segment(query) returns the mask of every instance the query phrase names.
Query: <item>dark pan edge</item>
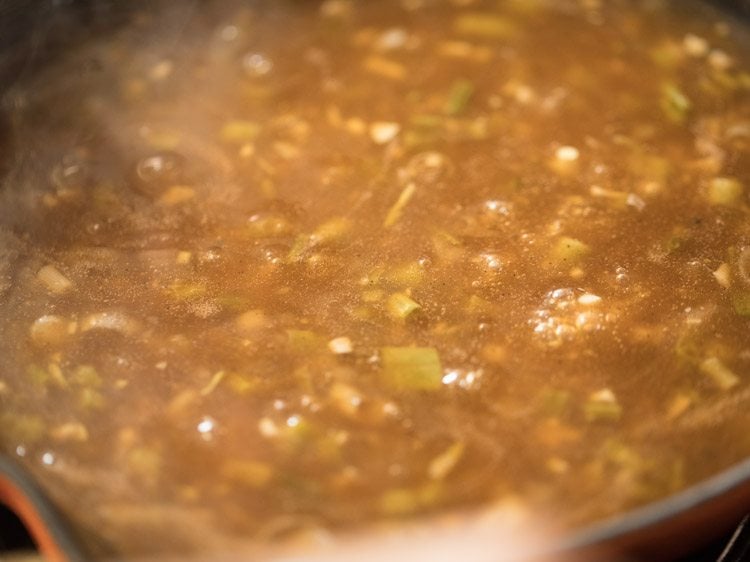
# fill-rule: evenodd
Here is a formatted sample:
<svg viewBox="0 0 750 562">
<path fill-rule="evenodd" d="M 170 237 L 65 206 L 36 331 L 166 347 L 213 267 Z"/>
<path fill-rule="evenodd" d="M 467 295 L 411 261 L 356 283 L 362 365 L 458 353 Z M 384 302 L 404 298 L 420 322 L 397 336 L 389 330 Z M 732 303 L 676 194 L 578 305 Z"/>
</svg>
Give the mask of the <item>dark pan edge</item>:
<svg viewBox="0 0 750 562">
<path fill-rule="evenodd" d="M 735 524 L 750 507 L 750 458 L 714 476 L 671 496 L 577 531 L 555 543 L 541 555 L 545 559 L 581 559 L 593 553 L 609 553 L 618 557 L 671 556 L 698 545 L 701 541 L 713 538 L 713 534 L 726 531 L 725 525 Z M 52 542 L 67 562 L 84 562 L 91 559 L 75 536 L 64 517 L 47 498 L 29 475 L 12 460 L 0 454 L 0 486 L 9 484 L 26 499 L 33 508 L 32 517 L 40 521 L 44 528 L 30 528 L 31 532 L 37 542 Z M 29 513 L 19 513 L 24 523 L 28 524 Z M 701 531 L 690 533 L 695 526 L 709 526 Z M 8 505 L 11 509 L 18 510 L 19 505 Z M 41 532 L 47 533 L 46 537 L 39 536 Z"/>
<path fill-rule="evenodd" d="M 62 562 L 84 562 L 91 559 L 81 545 L 68 525 L 65 518 L 48 499 L 35 482 L 19 465 L 4 455 L 0 455 L 0 502 L 4 503 L 20 518 L 39 547 L 51 561 Z"/>
<path fill-rule="evenodd" d="M 666 498 L 626 512 L 577 531 L 550 548 L 545 555 L 551 557 L 559 556 L 563 558 L 589 551 L 609 551 L 631 556 L 654 555 L 678 555 L 727 530 L 727 526 L 737 523 L 750 509 L 750 459 L 746 459 L 717 474 Z M 649 544 L 649 539 L 660 537 L 659 541 Z M 677 544 L 663 544 L 675 540 Z"/>
</svg>

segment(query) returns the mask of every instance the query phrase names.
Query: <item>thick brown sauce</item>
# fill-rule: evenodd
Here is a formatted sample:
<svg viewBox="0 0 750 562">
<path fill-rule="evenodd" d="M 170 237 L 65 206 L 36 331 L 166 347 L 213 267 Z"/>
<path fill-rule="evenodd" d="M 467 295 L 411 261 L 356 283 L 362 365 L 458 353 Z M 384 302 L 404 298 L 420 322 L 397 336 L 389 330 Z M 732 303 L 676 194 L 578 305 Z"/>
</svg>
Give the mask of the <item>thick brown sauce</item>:
<svg viewBox="0 0 750 562">
<path fill-rule="evenodd" d="M 214 547 L 214 535 L 267 541 L 319 528 L 332 529 L 459 508 L 508 503 L 571 529 L 678 491 L 750 453 L 747 407 L 750 370 L 749 73 L 741 32 L 698 4 L 649 2 L 328 1 L 324 2 L 259 2 L 137 16 L 125 30 L 86 48 L 5 95 L 17 149 L 3 192 L 0 408 L 0 446 L 33 471 L 67 514 L 121 555 Z"/>
</svg>

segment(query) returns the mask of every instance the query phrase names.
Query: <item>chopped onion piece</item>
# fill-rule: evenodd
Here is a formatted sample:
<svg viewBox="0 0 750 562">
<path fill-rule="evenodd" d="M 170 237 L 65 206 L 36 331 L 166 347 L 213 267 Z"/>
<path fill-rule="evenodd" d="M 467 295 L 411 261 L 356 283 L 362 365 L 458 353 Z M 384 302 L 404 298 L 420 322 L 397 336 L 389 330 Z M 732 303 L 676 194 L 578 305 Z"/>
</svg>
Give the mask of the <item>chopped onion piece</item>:
<svg viewBox="0 0 750 562">
<path fill-rule="evenodd" d="M 627 205 L 633 207 L 639 211 L 641 211 L 645 208 L 646 204 L 642 198 L 636 194 L 631 193 L 627 195 L 626 201 Z"/>
<path fill-rule="evenodd" d="M 351 340 L 347 337 L 338 337 L 333 339 L 328 342 L 328 347 L 332 353 L 337 354 L 347 354 L 351 353 L 353 349 Z"/>
<path fill-rule="evenodd" d="M 42 346 L 54 346 L 62 344 L 70 335 L 69 327 L 70 325 L 66 320 L 59 316 L 55 315 L 44 315 L 35 320 L 30 328 L 30 337 L 35 344 Z"/>
<path fill-rule="evenodd" d="M 691 57 L 700 58 L 706 56 L 709 51 L 709 44 L 707 40 L 702 37 L 692 34 L 687 34 L 683 39 L 683 47 L 686 53 Z"/>
<path fill-rule="evenodd" d="M 559 160 L 567 162 L 571 162 L 576 160 L 579 158 L 580 154 L 579 150 L 572 146 L 561 146 L 556 150 L 555 157 Z"/>
<path fill-rule="evenodd" d="M 370 138 L 377 144 L 386 144 L 395 138 L 400 131 L 401 127 L 397 122 L 375 122 L 370 125 Z"/>
<path fill-rule="evenodd" d="M 62 442 L 84 442 L 88 440 L 89 436 L 87 428 L 81 422 L 67 422 L 51 430 L 50 435 L 54 440 Z"/>
<path fill-rule="evenodd" d="M 725 288 L 729 288 L 731 284 L 731 269 L 728 263 L 723 263 L 712 273 L 714 277 L 721 286 Z"/>
<path fill-rule="evenodd" d="M 49 291 L 55 294 L 62 294 L 68 291 L 73 287 L 73 283 L 53 265 L 46 265 L 39 270 L 37 274 L 37 279 L 45 285 Z"/>
<path fill-rule="evenodd" d="M 585 293 L 578 298 L 578 303 L 584 305 L 592 305 L 600 303 L 603 299 L 599 296 L 591 293 Z"/>
<path fill-rule="evenodd" d="M 708 62 L 714 69 L 719 70 L 726 70 L 733 65 L 733 61 L 731 57 L 725 52 L 718 49 L 714 49 L 709 53 L 708 58 Z"/>
<path fill-rule="evenodd" d="M 191 187 L 183 185 L 174 185 L 166 190 L 166 192 L 158 199 L 159 203 L 168 206 L 172 206 L 181 204 L 191 200 L 195 197 L 195 190 Z"/>
</svg>

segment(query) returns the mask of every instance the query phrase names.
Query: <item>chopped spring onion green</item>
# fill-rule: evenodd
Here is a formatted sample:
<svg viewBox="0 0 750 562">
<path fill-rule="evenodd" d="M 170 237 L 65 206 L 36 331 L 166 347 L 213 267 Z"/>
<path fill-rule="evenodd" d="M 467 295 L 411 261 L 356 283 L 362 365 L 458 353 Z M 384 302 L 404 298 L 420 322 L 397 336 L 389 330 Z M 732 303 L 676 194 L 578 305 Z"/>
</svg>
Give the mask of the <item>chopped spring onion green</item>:
<svg viewBox="0 0 750 562">
<path fill-rule="evenodd" d="M 683 124 L 686 120 L 692 105 L 689 99 L 676 85 L 667 83 L 662 86 L 660 98 L 660 106 L 665 116 L 674 123 L 679 124 Z"/>
<path fill-rule="evenodd" d="M 619 420 L 622 414 L 622 408 L 613 392 L 607 388 L 599 391 L 592 393 L 584 406 L 584 415 L 586 420 L 590 422 L 613 422 Z"/>
<path fill-rule="evenodd" d="M 428 468 L 428 474 L 432 480 L 441 480 L 447 477 L 461 459 L 465 450 L 465 444 L 462 442 L 456 442 L 430 461 Z"/>
<path fill-rule="evenodd" d="M 141 134 L 148 145 L 157 150 L 173 150 L 177 148 L 182 141 L 182 135 L 178 132 L 173 130 L 144 128 Z"/>
<path fill-rule="evenodd" d="M 440 128 L 444 122 L 444 117 L 433 114 L 415 114 L 410 119 L 410 124 L 416 127 L 431 129 L 434 128 Z"/>
<path fill-rule="evenodd" d="M 310 238 L 311 243 L 314 245 L 332 244 L 342 241 L 353 228 L 353 224 L 350 218 L 344 217 L 335 217 L 319 225 Z"/>
<path fill-rule="evenodd" d="M 222 295 L 218 295 L 214 300 L 215 302 L 223 311 L 228 312 L 239 313 L 247 309 L 250 304 L 250 300 L 246 295 L 230 294 L 226 294 Z"/>
<path fill-rule="evenodd" d="M 50 375 L 51 381 L 61 388 L 65 388 L 68 386 L 68 382 L 59 364 L 55 362 L 50 362 L 48 365 L 48 372 Z"/>
<path fill-rule="evenodd" d="M 103 395 L 95 389 L 88 387 L 83 387 L 79 392 L 78 398 L 80 407 L 84 410 L 99 410 L 103 408 L 105 404 L 105 399 Z"/>
<path fill-rule="evenodd" d="M 219 135 L 222 141 L 229 143 L 236 143 L 240 144 L 252 141 L 260 134 L 262 127 L 257 123 L 251 121 L 241 120 L 232 120 L 224 124 L 221 129 Z"/>
<path fill-rule="evenodd" d="M 630 171 L 634 174 L 647 180 L 662 183 L 668 179 L 673 170 L 673 164 L 668 158 L 646 152 L 638 146 L 630 154 L 627 159 L 627 164 Z"/>
<path fill-rule="evenodd" d="M 404 488 L 397 488 L 386 491 L 382 495 L 379 502 L 380 511 L 385 514 L 391 516 L 408 515 L 418 511 L 420 504 L 418 494 L 415 490 Z"/>
<path fill-rule="evenodd" d="M 391 294 L 386 303 L 386 308 L 390 316 L 396 319 L 405 319 L 415 312 L 421 309 L 421 305 L 404 293 L 398 293 Z"/>
<path fill-rule="evenodd" d="M 262 310 L 257 309 L 253 309 L 244 312 L 236 317 L 234 323 L 239 332 L 246 335 L 252 335 L 265 328 L 268 328 L 271 322 L 270 321 Z"/>
<path fill-rule="evenodd" d="M 423 147 L 427 147 L 436 143 L 441 137 L 441 130 L 437 128 L 421 127 L 417 127 L 415 128 L 406 130 L 403 135 L 403 143 L 405 147 L 410 149 Z"/>
<path fill-rule="evenodd" d="M 539 405 L 540 411 L 549 416 L 557 417 L 561 416 L 567 411 L 570 401 L 570 394 L 568 391 L 550 388 L 543 390 L 539 399 Z"/>
<path fill-rule="evenodd" d="M 384 227 L 388 228 L 394 225 L 400 218 L 403 213 L 404 209 L 413 196 L 416 190 L 416 183 L 409 183 L 402 191 L 396 201 L 389 210 L 384 221 Z"/>
<path fill-rule="evenodd" d="M 47 370 L 35 364 L 31 364 L 26 367 L 25 373 L 28 379 L 34 386 L 45 387 L 50 381 L 50 376 Z"/>
<path fill-rule="evenodd" d="M 477 295 L 471 295 L 468 300 L 466 311 L 477 316 L 484 316 L 486 317 L 493 316 L 496 312 L 494 305 L 489 301 Z"/>
<path fill-rule="evenodd" d="M 301 234 L 296 237 L 287 256 L 287 261 L 292 263 L 301 261 L 308 251 L 318 246 L 338 244 L 345 240 L 347 234 L 351 231 L 353 224 L 351 220 L 345 217 L 336 217 L 323 223 L 311 234 Z"/>
<path fill-rule="evenodd" d="M 55 441 L 64 442 L 86 442 L 89 437 L 89 433 L 85 425 L 79 422 L 66 422 L 50 430 L 49 434 Z"/>
<path fill-rule="evenodd" d="M 324 338 L 312 331 L 308 330 L 288 329 L 286 331 L 289 344 L 292 350 L 299 353 L 306 353 L 310 351 L 322 348 L 325 344 Z"/>
<path fill-rule="evenodd" d="M 220 468 L 220 475 L 235 484 L 250 488 L 261 488 L 270 482 L 274 474 L 271 466 L 265 463 L 256 461 L 238 460 L 229 460 Z"/>
<path fill-rule="evenodd" d="M 401 390 L 438 390 L 442 384 L 442 369 L 439 356 L 435 348 L 427 347 L 384 347 L 381 351 L 381 357 L 383 369 L 383 376 L 385 380 L 391 387 Z"/>
<path fill-rule="evenodd" d="M 603 445 L 600 450 L 602 457 L 611 463 L 625 469 L 637 470 L 643 466 L 643 459 L 630 447 L 614 439 L 608 439 Z"/>
<path fill-rule="evenodd" d="M 294 453 L 310 445 L 319 445 L 320 438 L 319 431 L 312 422 L 298 415 L 292 415 L 285 422 L 276 425 L 278 431 L 274 438 L 275 445 L 287 453 Z"/>
<path fill-rule="evenodd" d="M 475 86 L 471 81 L 464 79 L 458 79 L 452 85 L 443 109 L 446 114 L 453 116 L 458 115 L 465 111 L 475 91 Z"/>
<path fill-rule="evenodd" d="M 371 55 L 365 59 L 363 65 L 366 71 L 371 73 L 391 80 L 398 81 L 405 79 L 407 74 L 407 70 L 405 66 L 400 63 L 384 57 L 376 55 Z"/>
<path fill-rule="evenodd" d="M 467 60 L 482 63 L 486 63 L 492 58 L 494 51 L 486 46 L 476 45 L 463 41 L 444 41 L 437 45 L 436 51 L 438 55 L 451 58 Z"/>
<path fill-rule="evenodd" d="M 750 292 L 744 292 L 735 294 L 732 299 L 732 304 L 734 309 L 737 314 L 741 316 L 750 317 Z"/>
<path fill-rule="evenodd" d="M 245 232 L 250 236 L 254 238 L 269 238 L 287 236 L 292 232 L 292 225 L 286 218 L 278 215 L 272 214 L 267 215 L 263 214 L 259 214 L 251 216 L 246 225 Z"/>
<path fill-rule="evenodd" d="M 202 298 L 206 294 L 207 290 L 205 286 L 199 283 L 188 282 L 184 281 L 178 281 L 171 284 L 167 287 L 167 294 L 173 299 L 177 301 L 191 301 Z"/>
<path fill-rule="evenodd" d="M 33 385 L 44 388 L 51 386 L 55 386 L 61 388 L 67 388 L 68 382 L 61 370 L 60 366 L 56 363 L 50 363 L 46 369 L 35 364 L 28 365 L 26 369 L 26 374 Z"/>
<path fill-rule="evenodd" d="M 101 377 L 95 367 L 83 364 L 76 367 L 71 376 L 71 380 L 74 384 L 89 388 L 98 388 L 102 386 L 103 382 Z"/>
<path fill-rule="evenodd" d="M 505 18 L 496 14 L 477 12 L 472 12 L 459 15 L 454 21 L 454 29 L 457 34 L 473 36 L 490 39 L 505 39 L 512 35 L 514 30 L 513 24 Z"/>
<path fill-rule="evenodd" d="M 419 284 L 424 278 L 425 274 L 425 270 L 419 262 L 414 261 L 412 262 L 408 262 L 392 269 L 385 273 L 384 279 L 390 283 L 400 286 L 414 286 Z"/>
<path fill-rule="evenodd" d="M 213 393 L 213 392 L 218 386 L 225 377 L 227 372 L 220 370 L 213 375 L 211 379 L 200 391 L 200 396 L 207 396 Z"/>
<path fill-rule="evenodd" d="M 125 461 L 126 467 L 134 474 L 148 483 L 155 483 L 159 476 L 163 463 L 162 455 L 152 447 L 144 446 L 140 446 L 130 450 L 127 455 Z"/>
<path fill-rule="evenodd" d="M 437 258 L 449 262 L 458 260 L 462 256 L 462 252 L 461 248 L 462 244 L 460 240 L 447 231 L 441 230 L 437 230 L 432 237 L 431 241 Z"/>
<path fill-rule="evenodd" d="M 159 197 L 158 202 L 163 205 L 170 206 L 178 205 L 184 203 L 193 199 L 196 194 L 195 189 L 189 186 L 181 185 L 174 185 L 170 187 Z"/>
<path fill-rule="evenodd" d="M 27 444 L 34 443 L 42 439 L 46 432 L 46 425 L 44 421 L 41 417 L 36 415 L 14 414 L 3 412 L 0 416 L 0 425 L 3 429 L 3 435 L 19 443 Z"/>
<path fill-rule="evenodd" d="M 231 372 L 226 375 L 226 386 L 236 395 L 242 396 L 250 394 L 260 386 L 260 381 L 248 374 Z"/>
<path fill-rule="evenodd" d="M 700 363 L 699 368 L 702 373 L 708 376 L 717 387 L 722 390 L 729 390 L 740 383 L 740 378 L 717 357 L 709 357 Z"/>
<path fill-rule="evenodd" d="M 308 251 L 312 246 L 311 237 L 306 234 L 300 234 L 295 239 L 291 247 L 287 256 L 287 261 L 291 263 L 300 262 Z"/>
<path fill-rule="evenodd" d="M 379 504 L 381 512 L 386 515 L 393 516 L 404 516 L 412 514 L 422 509 L 432 506 L 439 501 L 443 490 L 439 482 L 433 481 L 418 487 L 410 488 L 395 488 L 388 490 L 382 494 Z"/>
<path fill-rule="evenodd" d="M 680 227 L 676 227 L 672 230 L 672 234 L 663 242 L 663 249 L 668 254 L 672 254 L 682 249 L 691 238 L 690 233 L 685 229 Z"/>
<path fill-rule="evenodd" d="M 595 185 L 590 187 L 590 194 L 594 197 L 604 200 L 613 208 L 622 209 L 629 207 L 633 207 L 641 211 L 645 206 L 645 202 L 636 194 L 622 191 L 610 190 Z"/>
<path fill-rule="evenodd" d="M 708 201 L 714 205 L 721 205 L 730 206 L 739 202 L 743 194 L 744 189 L 742 183 L 735 178 L 727 177 L 716 177 L 709 182 L 708 191 Z"/>
<path fill-rule="evenodd" d="M 559 264 L 565 263 L 574 264 L 578 262 L 583 258 L 590 253 L 590 249 L 589 245 L 577 239 L 565 236 L 562 236 L 554 245 L 551 252 L 551 257 L 553 261 Z"/>
</svg>

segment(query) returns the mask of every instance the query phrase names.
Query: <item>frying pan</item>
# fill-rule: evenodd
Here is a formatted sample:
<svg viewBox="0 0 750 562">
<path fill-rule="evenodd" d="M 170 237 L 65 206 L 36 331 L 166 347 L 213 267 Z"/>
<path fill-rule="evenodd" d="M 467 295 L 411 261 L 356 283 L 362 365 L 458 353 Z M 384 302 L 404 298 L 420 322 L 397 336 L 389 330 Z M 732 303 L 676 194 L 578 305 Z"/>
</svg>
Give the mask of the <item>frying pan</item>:
<svg viewBox="0 0 750 562">
<path fill-rule="evenodd" d="M 666 559 L 681 555 L 730 528 L 750 510 L 750 458 L 724 471 L 667 498 L 560 537 L 533 554 L 534 560 L 619 560 Z M 48 64 L 53 64 L 56 57 L 67 48 L 126 23 L 136 8 L 148 7 L 148 3 L 135 0 L 120 2 L 112 0 L 0 0 L 0 89 Z M 16 513 L 25 525 L 43 554 L 53 562 L 82 562 L 93 558 L 89 543 L 82 540 L 29 474 L 11 458 L 0 454 L 0 502 Z M 733 17 L 746 19 L 750 26 L 750 0 L 716 0 L 722 9 L 733 12 Z M 745 560 L 748 542 L 737 540 L 729 545 L 721 560 L 725 562 Z M 735 538 L 750 534 L 750 524 L 746 518 L 737 529 Z M 0 137 L 5 132 L 0 115 Z"/>
</svg>

